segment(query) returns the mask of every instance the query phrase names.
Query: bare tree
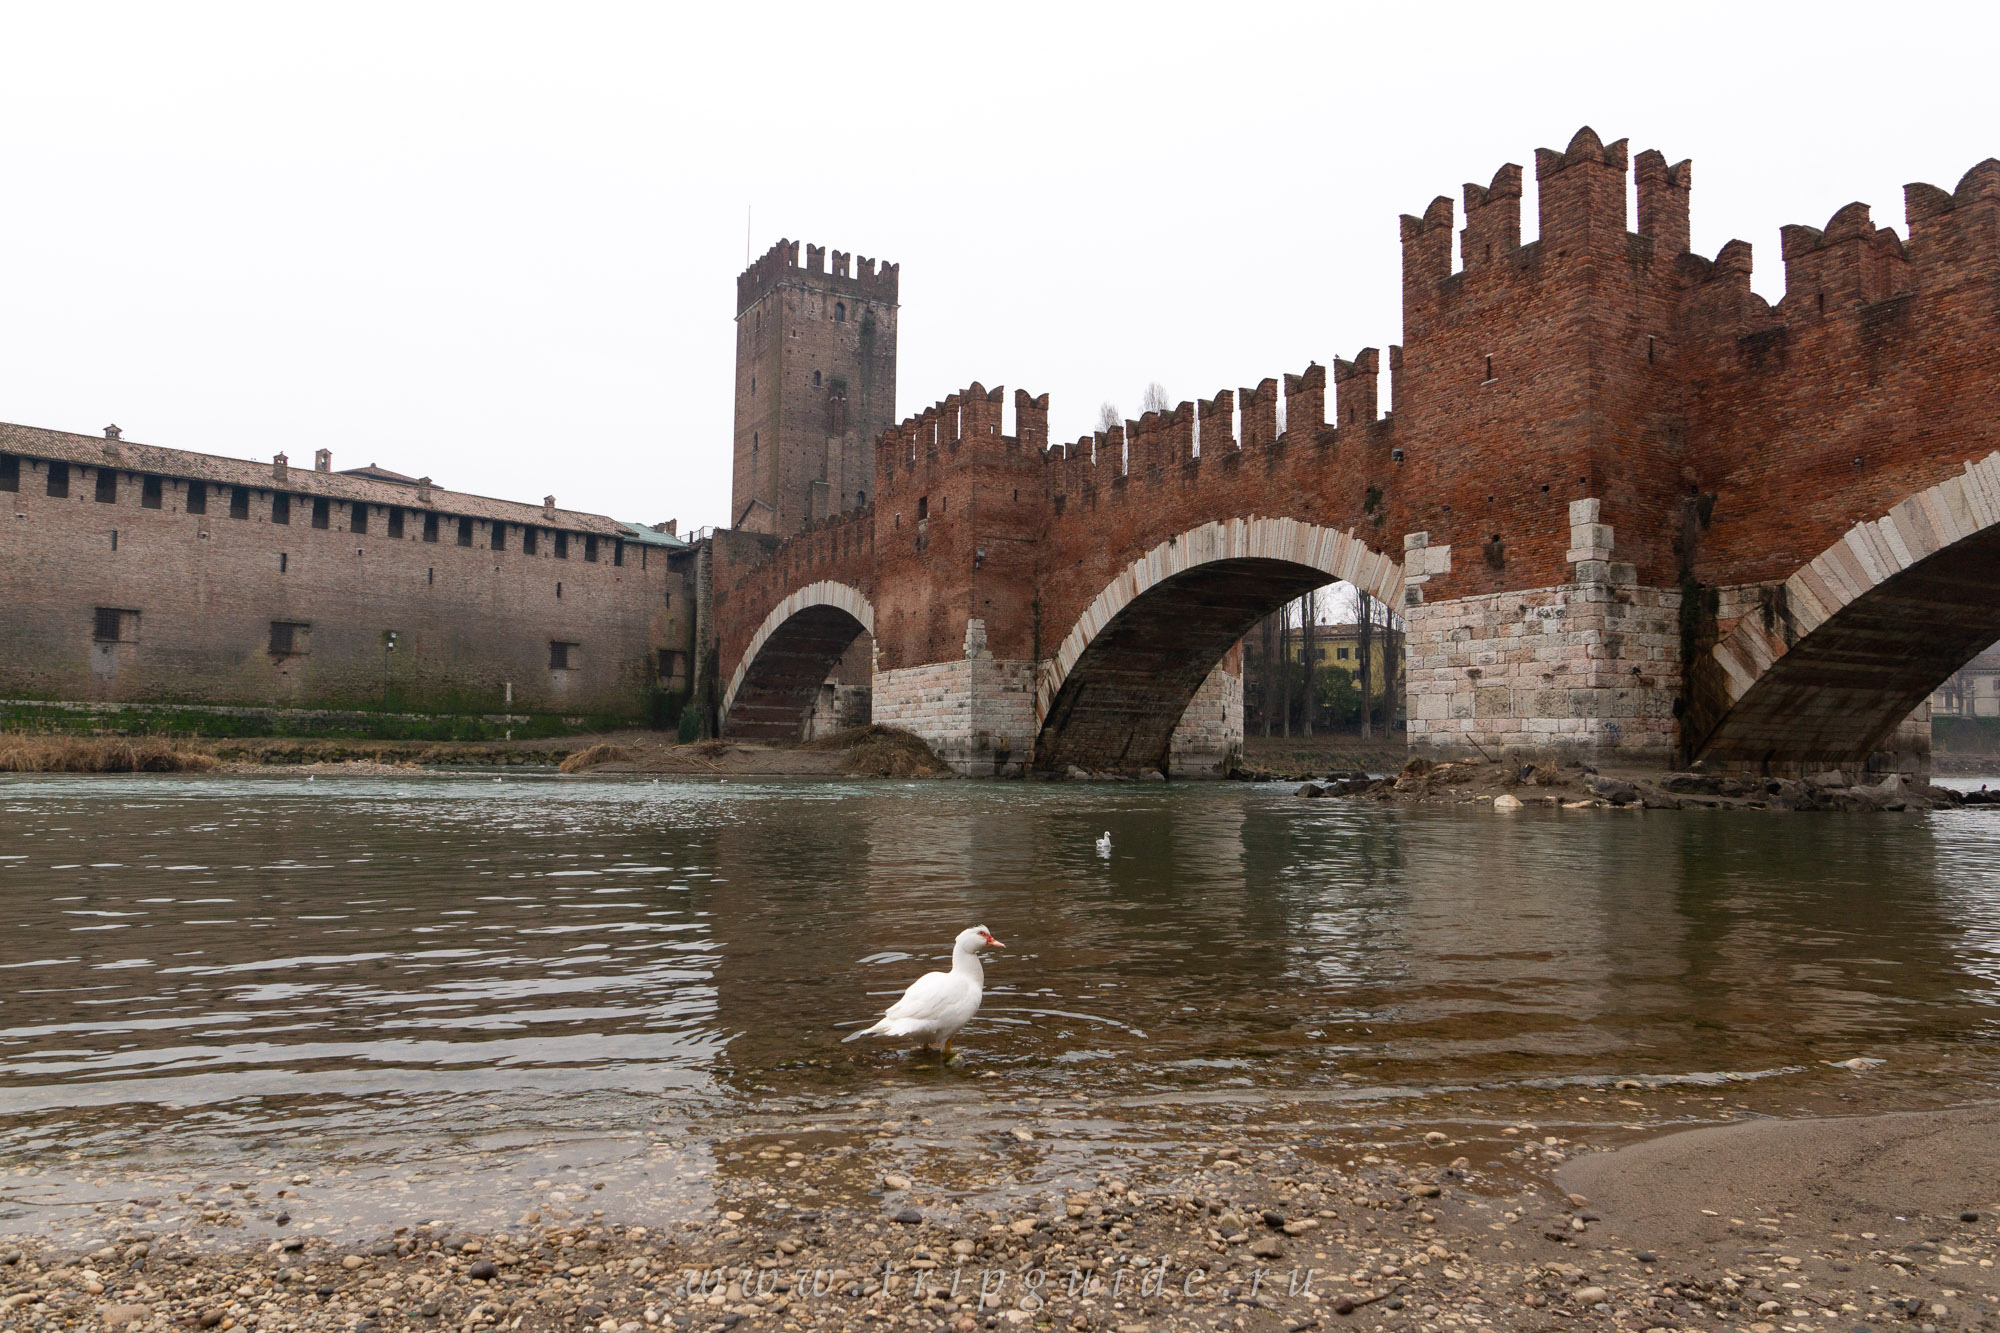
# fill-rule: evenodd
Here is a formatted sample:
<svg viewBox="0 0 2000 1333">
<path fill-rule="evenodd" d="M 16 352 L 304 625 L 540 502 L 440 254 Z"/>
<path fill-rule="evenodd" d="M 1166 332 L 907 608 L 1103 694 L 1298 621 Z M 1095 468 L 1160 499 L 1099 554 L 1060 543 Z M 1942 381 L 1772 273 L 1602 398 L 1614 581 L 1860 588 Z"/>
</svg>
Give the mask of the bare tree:
<svg viewBox="0 0 2000 1333">
<path fill-rule="evenodd" d="M 1278 710 L 1280 718 L 1280 735 L 1288 739 L 1291 735 L 1291 718 L 1293 663 L 1291 645 L 1290 604 L 1288 603 L 1277 612 L 1279 619 L 1278 640 L 1279 646 L 1277 679 L 1280 683 Z"/>
<path fill-rule="evenodd" d="M 1371 657 L 1373 637 L 1373 597 L 1357 587 L 1358 609 L 1357 638 L 1358 664 L 1358 681 L 1361 695 L 1360 736 L 1365 740 L 1372 736 L 1371 720 L 1373 701 L 1372 689 L 1373 677 Z"/>
<path fill-rule="evenodd" d="M 1143 394 L 1140 409 L 1142 413 L 1153 412 L 1166 412 L 1171 410 L 1172 406 L 1167 392 L 1163 385 L 1156 381 L 1149 383 Z"/>
<path fill-rule="evenodd" d="M 1317 653 L 1316 648 L 1317 590 L 1309 590 L 1301 600 L 1302 612 L 1301 624 L 1302 650 L 1305 666 L 1305 695 L 1303 713 L 1302 735 L 1309 739 L 1313 735 L 1316 698 Z"/>
<path fill-rule="evenodd" d="M 1102 403 L 1099 412 L 1097 430 L 1107 432 L 1124 424 L 1122 414 L 1114 403 L 1107 401 Z"/>
</svg>

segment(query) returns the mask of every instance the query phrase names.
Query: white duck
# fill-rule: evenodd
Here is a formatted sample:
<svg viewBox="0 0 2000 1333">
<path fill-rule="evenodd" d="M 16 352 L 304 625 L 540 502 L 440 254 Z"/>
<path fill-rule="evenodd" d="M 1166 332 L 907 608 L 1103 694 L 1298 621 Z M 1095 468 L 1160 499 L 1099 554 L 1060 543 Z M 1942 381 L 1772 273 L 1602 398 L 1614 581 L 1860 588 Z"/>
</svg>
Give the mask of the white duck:
<svg viewBox="0 0 2000 1333">
<path fill-rule="evenodd" d="M 922 1046 L 938 1045 L 947 1056 L 951 1037 L 979 1011 L 983 996 L 983 969 L 978 954 L 983 947 L 1005 948 L 982 924 L 960 932 L 954 942 L 953 965 L 949 972 L 930 971 L 911 984 L 900 999 L 874 1025 L 851 1034 L 842 1040 L 851 1041 L 867 1036 L 916 1037 Z"/>
<path fill-rule="evenodd" d="M 1097 853 L 1103 857 L 1109 857 L 1112 850 L 1112 841 L 1110 833 L 1107 829 L 1096 841 L 1095 845 Z"/>
</svg>

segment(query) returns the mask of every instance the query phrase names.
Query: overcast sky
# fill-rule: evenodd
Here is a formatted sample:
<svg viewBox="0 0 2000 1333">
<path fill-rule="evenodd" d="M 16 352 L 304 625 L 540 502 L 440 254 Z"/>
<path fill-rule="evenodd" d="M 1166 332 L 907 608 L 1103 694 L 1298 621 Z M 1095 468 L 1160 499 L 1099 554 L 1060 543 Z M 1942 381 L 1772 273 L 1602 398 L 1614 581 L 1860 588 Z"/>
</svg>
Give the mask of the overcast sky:
<svg viewBox="0 0 2000 1333">
<path fill-rule="evenodd" d="M 337 468 L 374 462 L 458 489 L 695 526 L 728 521 L 734 279 L 753 250 L 785 235 L 902 264 L 899 416 L 974 381 L 1051 392 L 1054 437 L 1084 433 L 1107 398 L 1133 415 L 1148 380 L 1188 399 L 1400 340 L 1398 218 L 1512 160 L 1529 167 L 1526 234 L 1534 236 L 1533 149 L 1564 146 L 1580 124 L 1694 162 L 1693 246 L 1708 256 L 1734 236 L 1754 243 L 1758 291 L 1781 296 L 1780 224 L 1819 224 L 1854 198 L 1902 232 L 1901 186 L 1920 179 L 1946 188 L 2000 145 L 1991 6 L 1782 5 L 973 6 L 561 4 L 57 4 L 0 2 L 0 420 L 91 432 L 114 420 L 135 441 L 256 458 L 331 448 Z"/>
</svg>

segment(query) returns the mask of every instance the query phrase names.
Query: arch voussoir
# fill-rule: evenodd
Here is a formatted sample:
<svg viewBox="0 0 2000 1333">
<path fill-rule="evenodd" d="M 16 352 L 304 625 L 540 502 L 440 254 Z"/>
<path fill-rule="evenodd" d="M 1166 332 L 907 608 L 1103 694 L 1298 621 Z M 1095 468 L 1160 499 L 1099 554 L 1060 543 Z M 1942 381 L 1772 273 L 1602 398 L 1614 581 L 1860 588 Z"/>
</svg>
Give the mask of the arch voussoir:
<svg viewBox="0 0 2000 1333">
<path fill-rule="evenodd" d="M 1692 756 L 1739 762 L 1846 762 L 1866 759 L 1953 669 L 2000 635 L 2000 602 L 1989 591 L 2000 574 L 2000 450 L 1871 518 L 1857 522 L 1785 580 L 1762 591 L 1760 608 L 1747 610 L 1697 663 L 1683 725 L 1683 744 Z"/>
<path fill-rule="evenodd" d="M 851 585 L 833 581 L 818 581 L 798 588 L 779 601 L 760 623 L 735 666 L 722 700 L 721 714 L 725 730 L 760 658 L 775 639 L 800 616 L 822 609 L 838 612 L 858 623 L 862 632 L 873 635 L 875 626 L 874 610 L 866 594 Z"/>
<path fill-rule="evenodd" d="M 1244 615 L 1242 580 L 1251 582 L 1253 598 L 1272 599 L 1278 592 L 1345 580 L 1394 607 L 1402 603 L 1403 573 L 1400 564 L 1350 533 L 1292 518 L 1251 516 L 1210 522 L 1166 538 L 1109 578 L 1043 665 L 1035 684 L 1036 764 L 1060 766 L 1064 732 L 1091 710 L 1149 714 L 1116 728 L 1118 756 L 1096 756 L 1107 766 L 1151 766 L 1163 753 L 1174 724 L 1215 661 L 1194 661 L 1204 653 L 1169 663 L 1158 644 L 1139 645 L 1146 633 L 1126 614 L 1155 591 L 1171 584 L 1215 622 L 1202 631 L 1218 659 L 1249 625 L 1232 623 Z M 1130 698 L 1078 706 L 1085 691 L 1106 689 L 1125 697 L 1136 691 L 1152 700 L 1135 705 Z M 1134 664 L 1156 659 L 1161 671 L 1151 675 Z M 1083 672 L 1100 683 L 1092 686 L 1078 674 L 1089 660 L 1097 663 Z M 1148 733 L 1142 740 L 1127 741 L 1137 730 Z"/>
</svg>

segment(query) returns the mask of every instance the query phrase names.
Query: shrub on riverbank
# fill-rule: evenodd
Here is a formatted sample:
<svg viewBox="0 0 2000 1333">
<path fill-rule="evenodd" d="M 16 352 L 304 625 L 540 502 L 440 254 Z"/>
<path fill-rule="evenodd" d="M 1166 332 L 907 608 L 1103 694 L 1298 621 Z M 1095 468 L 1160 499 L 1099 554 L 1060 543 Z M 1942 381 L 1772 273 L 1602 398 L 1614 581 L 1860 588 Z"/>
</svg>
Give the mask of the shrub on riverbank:
<svg viewBox="0 0 2000 1333">
<path fill-rule="evenodd" d="M 54 737 L 12 737 L 0 740 L 0 772 L 49 773 L 205 772 L 218 766 L 220 761 L 210 753 L 178 748 L 164 739 L 99 739 L 60 736 Z"/>
<path fill-rule="evenodd" d="M 623 746 L 599 743 L 569 755 L 560 762 L 559 771 L 566 774 L 581 772 L 605 763 L 631 761 L 632 753 Z"/>
<path fill-rule="evenodd" d="M 857 775 L 879 777 L 925 777 L 942 775 L 949 770 L 925 741 L 909 732 L 873 724 L 841 730 L 815 739 L 800 747 L 807 750 L 835 750 L 848 752 L 849 771 Z"/>
</svg>

